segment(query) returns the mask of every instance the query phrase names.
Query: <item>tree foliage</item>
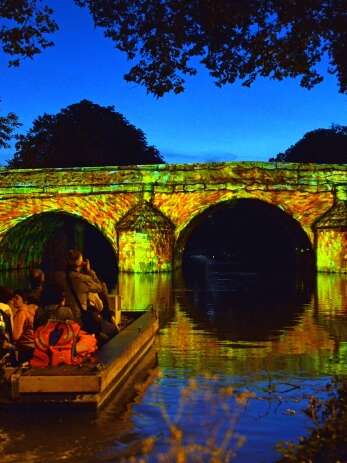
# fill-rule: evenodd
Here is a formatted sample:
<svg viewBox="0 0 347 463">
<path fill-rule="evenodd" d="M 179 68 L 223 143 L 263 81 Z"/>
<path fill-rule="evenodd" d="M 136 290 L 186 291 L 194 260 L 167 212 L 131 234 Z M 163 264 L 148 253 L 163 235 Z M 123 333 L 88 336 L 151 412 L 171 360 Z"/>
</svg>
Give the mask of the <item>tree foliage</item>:
<svg viewBox="0 0 347 463">
<path fill-rule="evenodd" d="M 197 74 L 197 63 L 206 67 L 216 84 L 220 86 L 240 80 L 244 86 L 250 86 L 259 76 L 280 80 L 286 78 L 300 78 L 301 85 L 309 89 L 323 80 L 319 65 L 323 59 L 328 63 L 328 72 L 336 76 L 340 92 L 347 94 L 347 0 L 120 0 L 71 0 L 79 6 L 89 9 L 96 26 L 104 29 L 105 35 L 134 62 L 125 79 L 145 86 L 149 92 L 159 97 L 170 91 L 177 93 L 183 92 L 186 77 Z M 40 0 L 0 0 L 0 50 L 10 57 L 9 65 L 18 66 L 23 58 L 32 58 L 54 43 L 48 37 L 59 28 L 53 18 L 52 0 L 46 0 L 46 5 Z M 1 118 L 2 132 L 8 135 L 15 128 L 13 114 Z M 8 139 L 3 142 L 0 146 L 6 146 Z"/>
<path fill-rule="evenodd" d="M 282 162 L 301 162 L 324 163 L 347 163 L 347 126 L 333 125 L 330 129 L 319 129 L 312 131 L 306 133 L 299 141 L 282 153 L 277 154 L 276 158 L 270 158 L 271 162 L 275 161 Z"/>
<path fill-rule="evenodd" d="M 300 438 L 299 442 L 281 442 L 276 446 L 282 456 L 277 463 L 286 463 L 309 462 L 321 463 L 328 462 L 346 462 L 347 456 L 347 438 L 346 434 L 347 416 L 347 386 L 346 379 L 342 377 L 337 377 L 332 383 L 326 385 L 326 390 L 330 392 L 328 398 L 324 400 L 320 400 L 314 396 L 310 396 L 308 406 L 305 411 L 307 416 L 311 418 L 312 422 L 311 430 L 309 435 Z"/>
<path fill-rule="evenodd" d="M 149 0 L 73 0 L 80 6 L 88 8 L 94 19 L 95 24 L 105 30 L 105 35 L 114 41 L 116 47 L 135 60 L 135 64 L 125 76 L 126 80 L 144 85 L 149 91 L 158 96 L 170 91 L 178 93 L 184 90 L 185 76 L 197 74 L 196 64 L 197 60 L 206 67 L 218 86 L 241 80 L 244 86 L 250 86 L 258 76 L 280 80 L 287 77 L 300 77 L 302 86 L 310 89 L 324 78 L 317 69 L 317 64 L 326 56 L 329 63 L 329 72 L 337 77 L 341 93 L 347 93 L 347 0 Z"/>
<path fill-rule="evenodd" d="M 46 5 L 41 5 L 41 0 L 0 0 L 0 46 L 5 54 L 11 57 L 9 64 L 11 66 L 18 66 L 22 58 L 31 58 L 46 48 L 53 45 L 53 42 L 47 38 L 47 35 L 56 31 L 58 27 L 52 16 L 53 10 Z"/>
<path fill-rule="evenodd" d="M 329 62 L 328 72 L 337 76 L 340 91 L 347 94 L 347 0 L 126 0 L 73 0 L 77 5 L 89 9 L 96 26 L 103 28 L 107 37 L 114 41 L 116 47 L 136 62 L 125 76 L 126 80 L 144 85 L 151 93 L 160 96 L 170 91 L 178 93 L 184 90 L 185 76 L 197 74 L 195 63 L 199 62 L 206 67 L 218 86 L 241 80 L 244 86 L 250 86 L 258 76 L 280 80 L 287 77 L 300 77 L 301 86 L 311 88 L 324 78 L 316 67 L 325 56 Z M 18 65 L 21 58 L 34 56 L 53 43 L 46 37 L 58 28 L 52 16 L 53 10 L 39 0 L 0 0 L 0 46 L 5 53 L 11 56 L 10 65 Z"/>
<path fill-rule="evenodd" d="M 113 106 L 102 107 L 87 100 L 63 108 L 57 115 L 44 114 L 33 121 L 33 126 L 26 135 L 20 135 L 16 144 L 16 151 L 13 158 L 9 161 L 8 166 L 12 168 L 70 167 L 77 166 L 122 165 L 163 163 L 163 159 L 156 148 L 148 145 L 143 131 L 133 126 L 119 113 L 115 111 Z"/>
<path fill-rule="evenodd" d="M 41 6 L 41 0 L 0 0 L 0 50 L 6 55 L 10 57 L 8 62 L 9 66 L 18 66 L 23 58 L 32 58 L 46 48 L 53 45 L 53 42 L 46 37 L 58 29 L 58 27 L 52 17 L 53 10 L 46 5 Z M 18 120 L 17 116 L 12 112 L 7 115 L 0 116 L 0 148 L 9 148 L 9 142 L 13 135 L 15 129 L 21 125 Z"/>
<path fill-rule="evenodd" d="M 9 148 L 10 146 L 9 142 L 13 136 L 15 129 L 21 126 L 17 116 L 13 113 L 9 113 L 4 116 L 0 116 L 0 148 Z"/>
</svg>

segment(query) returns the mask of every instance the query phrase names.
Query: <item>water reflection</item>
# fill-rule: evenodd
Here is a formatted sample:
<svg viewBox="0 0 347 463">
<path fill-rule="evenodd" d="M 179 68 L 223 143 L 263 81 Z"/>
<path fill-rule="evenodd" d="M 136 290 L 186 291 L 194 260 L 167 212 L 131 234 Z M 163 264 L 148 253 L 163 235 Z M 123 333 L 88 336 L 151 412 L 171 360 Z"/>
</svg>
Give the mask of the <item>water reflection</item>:
<svg viewBox="0 0 347 463">
<path fill-rule="evenodd" d="M 181 389 L 192 376 L 199 378 L 205 373 L 216 375 L 221 384 L 236 384 L 238 388 L 246 387 L 256 391 L 257 399 L 251 402 L 239 424 L 239 431 L 247 437 L 247 442 L 236 462 L 275 462 L 278 457 L 273 447 L 278 440 L 294 438 L 305 433 L 309 423 L 303 411 L 306 398 L 323 390 L 330 377 L 338 373 L 347 373 L 347 275 L 318 274 L 315 284 L 303 281 L 266 279 L 261 281 L 222 274 L 214 275 L 209 284 L 200 285 L 178 272 L 172 278 L 170 274 L 120 275 L 115 291 L 121 295 L 123 308 L 140 310 L 152 304 L 159 310 L 161 317 L 161 330 L 157 340 L 158 362 L 162 377 L 140 380 L 139 387 L 121 402 L 116 396 L 97 417 L 80 414 L 38 414 L 34 424 L 31 413 L 25 417 L 20 410 L 11 416 L 5 411 L 1 414 L 0 437 L 0 448 L 5 462 L 44 462 L 94 463 L 98 461 L 117 461 L 138 451 L 144 438 L 154 434 L 161 440 L 163 433 L 160 400 L 166 403 L 169 410 L 175 410 Z M 183 409 L 182 419 L 192 438 L 199 433 L 201 415 L 189 416 Z M 284 393 L 283 383 L 293 384 L 295 388 L 289 393 Z M 269 391 L 270 380 L 273 387 L 280 387 L 281 394 Z M 288 410 L 295 410 L 293 416 L 288 417 Z M 211 409 L 211 420 L 217 419 Z"/>
<path fill-rule="evenodd" d="M 316 315 L 329 309 L 327 289 L 333 295 L 335 290 L 338 294 L 334 305 L 340 307 L 339 311 L 346 311 L 346 302 L 339 293 L 344 287 L 341 281 L 345 277 L 328 275 L 317 280 L 318 287 L 310 281 L 277 279 L 274 286 L 274 279 L 261 281 L 261 286 L 251 280 L 243 281 L 240 291 L 235 289 L 234 281 L 221 274 L 218 289 L 215 284 L 202 286 L 192 284 L 188 287 L 180 273 L 175 277 L 175 319 L 161 336 L 162 354 L 162 364 L 169 369 L 180 365 L 183 371 L 194 375 L 200 370 L 225 375 L 235 375 L 252 373 L 287 371 L 291 374 L 330 374 L 341 371 L 343 363 L 340 358 L 338 364 L 333 359 L 337 344 L 327 328 L 327 320 L 335 320 L 335 316 L 321 317 L 322 323 Z M 344 324 L 347 319 L 347 313 L 344 317 Z M 337 287 L 333 284 L 334 277 Z"/>
<path fill-rule="evenodd" d="M 347 374 L 347 275 L 325 274 L 319 274 L 317 277 L 317 294 L 315 300 L 314 318 L 316 323 L 323 328 L 328 334 L 334 345 L 333 354 L 329 363 L 329 372 L 333 374 Z"/>
<path fill-rule="evenodd" d="M 203 280 L 196 278 L 194 273 L 190 273 L 188 268 L 188 277 L 181 272 L 177 272 L 175 280 L 175 287 L 178 293 L 177 298 L 180 303 L 198 325 L 199 329 L 214 333 L 219 339 L 226 340 L 255 342 L 268 340 L 296 324 L 299 317 L 311 301 L 313 293 L 313 286 L 311 281 L 299 280 L 290 275 L 276 275 L 272 274 L 260 275 L 248 273 L 229 273 L 215 272 Z"/>
<path fill-rule="evenodd" d="M 87 409 L 82 409 L 65 406 L 21 406 L 8 408 L 0 406 L 0 449 L 3 463 L 15 463 L 22 462 L 39 463 L 43 462 L 48 463 L 62 461 L 83 463 L 87 462 L 94 463 L 98 457 L 103 461 L 103 456 L 110 462 L 113 454 L 116 462 L 120 456 L 129 456 L 129 445 L 134 449 L 139 450 L 139 444 L 142 440 L 142 435 L 135 430 L 130 404 L 140 402 L 148 388 L 156 378 L 158 365 L 156 348 L 151 348 L 136 367 L 130 376 L 117 391 L 110 402 L 97 414 Z M 33 421 L 33 412 L 36 418 Z"/>
<path fill-rule="evenodd" d="M 172 284 L 172 275 L 169 273 L 161 273 L 157 274 L 151 273 L 141 274 L 119 273 L 117 284 L 114 292 L 120 296 L 121 300 L 121 307 L 126 310 L 140 311 L 152 306 L 158 311 L 160 315 L 159 319 L 161 324 L 165 323 L 172 317 L 173 313 Z"/>
</svg>

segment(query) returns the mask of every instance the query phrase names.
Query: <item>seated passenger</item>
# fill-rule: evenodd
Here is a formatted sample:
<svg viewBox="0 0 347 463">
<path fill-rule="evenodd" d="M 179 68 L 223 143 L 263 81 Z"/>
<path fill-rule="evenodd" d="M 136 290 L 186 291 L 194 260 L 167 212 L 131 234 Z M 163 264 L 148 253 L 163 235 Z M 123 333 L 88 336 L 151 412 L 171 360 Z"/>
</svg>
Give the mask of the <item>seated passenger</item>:
<svg viewBox="0 0 347 463">
<path fill-rule="evenodd" d="M 11 363 L 15 362 L 15 349 L 13 344 L 12 333 L 12 310 L 8 302 L 12 299 L 13 295 L 12 291 L 9 289 L 4 287 L 0 287 L 0 360 L 1 363 L 7 363 L 7 361 Z"/>
<path fill-rule="evenodd" d="M 30 272 L 29 281 L 30 285 L 29 298 L 29 302 L 36 305 L 40 305 L 40 301 L 44 286 L 45 280 L 45 275 L 42 269 L 38 268 L 33 268 Z"/>
<path fill-rule="evenodd" d="M 59 320 L 64 319 L 73 320 L 74 316 L 70 307 L 66 306 L 66 302 L 65 293 L 56 285 L 52 283 L 46 285 L 42 292 L 41 301 L 40 305 L 35 314 L 34 321 L 34 329 L 37 329 L 39 326 L 44 325 L 51 319 L 55 320 Z"/>
<path fill-rule="evenodd" d="M 84 260 L 81 252 L 72 248 L 68 254 L 66 272 L 56 272 L 55 277 L 55 281 L 66 294 L 67 301 L 73 312 L 75 320 L 88 332 L 96 335 L 100 343 L 105 342 L 117 333 L 115 325 L 111 322 L 112 318 L 107 303 L 107 289 L 102 281 L 98 279 L 96 273 L 92 270 L 88 259 Z"/>
<path fill-rule="evenodd" d="M 6 314 L 10 321 L 11 331 L 11 337 L 12 335 L 13 314 L 12 308 L 10 304 L 10 302 L 14 295 L 12 290 L 8 288 L 1 286 L 0 287 L 0 310 L 4 313 Z"/>
<path fill-rule="evenodd" d="M 45 288 L 42 297 L 42 301 L 45 305 L 37 311 L 37 324 L 39 325 L 34 334 L 35 349 L 31 361 L 31 366 L 39 368 L 41 367 L 65 365 L 79 364 L 90 358 L 97 348 L 97 344 L 95 336 L 82 331 L 78 323 L 73 320 L 73 314 L 70 308 L 65 305 L 65 295 L 58 287 L 51 285 Z"/>
<path fill-rule="evenodd" d="M 66 294 L 67 303 L 71 308 L 73 312 L 75 321 L 81 324 L 82 311 L 86 311 L 88 306 L 88 296 L 89 292 L 94 292 L 99 294 L 103 291 L 103 287 L 102 283 L 91 268 L 88 260 L 84 260 L 81 252 L 77 250 L 70 250 L 67 257 L 67 266 L 66 271 L 59 271 L 54 273 L 54 281 Z"/>
<path fill-rule="evenodd" d="M 14 310 L 13 321 L 13 340 L 18 351 L 18 360 L 20 364 L 27 361 L 31 358 L 34 348 L 34 335 L 33 324 L 34 314 L 28 305 L 28 296 L 27 291 L 21 290 L 15 290 L 14 295 L 11 301 Z"/>
</svg>

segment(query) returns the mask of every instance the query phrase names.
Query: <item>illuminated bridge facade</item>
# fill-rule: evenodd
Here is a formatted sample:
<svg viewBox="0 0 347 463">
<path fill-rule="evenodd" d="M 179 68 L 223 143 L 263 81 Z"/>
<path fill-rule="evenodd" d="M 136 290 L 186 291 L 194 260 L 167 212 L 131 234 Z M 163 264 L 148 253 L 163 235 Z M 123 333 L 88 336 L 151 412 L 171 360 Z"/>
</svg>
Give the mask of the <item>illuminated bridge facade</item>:
<svg viewBox="0 0 347 463">
<path fill-rule="evenodd" d="M 27 268 L 41 263 L 43 253 L 51 237 L 56 231 L 62 215 L 82 219 L 104 236 L 113 249 L 118 262 L 119 270 L 125 272 L 164 272 L 180 266 L 185 246 L 198 218 L 211 208 L 239 200 L 256 200 L 280 209 L 283 214 L 290 217 L 308 238 L 314 251 L 318 270 L 332 272 L 347 272 L 347 165 L 280 164 L 272 163 L 232 163 L 169 165 L 157 165 L 126 167 L 104 167 L 63 169 L 13 170 L 1 169 L 0 174 L 0 269 Z"/>
</svg>

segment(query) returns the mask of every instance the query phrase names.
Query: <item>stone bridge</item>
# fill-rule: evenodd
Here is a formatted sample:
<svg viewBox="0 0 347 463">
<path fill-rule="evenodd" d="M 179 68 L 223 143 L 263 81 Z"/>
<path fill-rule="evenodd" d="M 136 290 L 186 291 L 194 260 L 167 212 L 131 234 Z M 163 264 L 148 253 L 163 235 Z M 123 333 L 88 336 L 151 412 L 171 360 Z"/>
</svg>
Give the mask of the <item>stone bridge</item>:
<svg viewBox="0 0 347 463">
<path fill-rule="evenodd" d="M 221 163 L 172 165 L 155 165 L 124 167 L 103 167 L 60 169 L 12 170 L 0 169 L 0 269 L 26 268 L 40 265 L 47 246 L 52 246 L 51 238 L 60 226 L 62 217 L 71 216 L 77 223 L 87 223 L 106 239 L 113 249 L 120 271 L 131 272 L 156 272 L 169 271 L 181 265 L 181 258 L 188 238 L 193 231 L 196 223 L 211 208 L 243 199 L 260 201 L 270 208 L 277 208 L 283 216 L 290 217 L 308 238 L 315 253 L 317 266 L 320 271 L 347 272 L 347 165 L 326 165 L 242 162 Z"/>
</svg>

